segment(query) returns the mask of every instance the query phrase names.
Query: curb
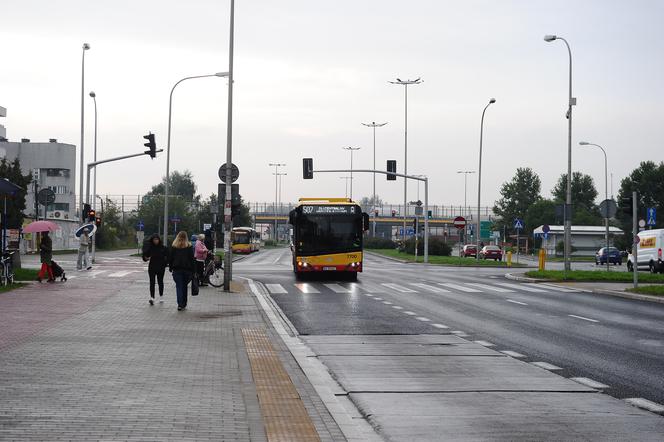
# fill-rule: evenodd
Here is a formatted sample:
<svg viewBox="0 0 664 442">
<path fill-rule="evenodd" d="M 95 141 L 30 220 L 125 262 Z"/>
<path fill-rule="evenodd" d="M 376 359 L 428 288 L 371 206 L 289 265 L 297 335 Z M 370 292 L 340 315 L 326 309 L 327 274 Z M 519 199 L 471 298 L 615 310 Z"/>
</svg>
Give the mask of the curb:
<svg viewBox="0 0 664 442">
<path fill-rule="evenodd" d="M 653 296 L 649 295 L 639 294 L 615 290 L 595 289 L 580 289 L 590 293 L 605 295 L 624 298 L 624 299 L 628 299 L 653 302 L 658 303 L 664 303 L 664 297 Z M 553 281 L 545 279 L 536 279 L 509 273 L 504 276 L 508 279 L 520 282 L 535 283 L 549 283 L 554 284 L 558 281 Z"/>
</svg>

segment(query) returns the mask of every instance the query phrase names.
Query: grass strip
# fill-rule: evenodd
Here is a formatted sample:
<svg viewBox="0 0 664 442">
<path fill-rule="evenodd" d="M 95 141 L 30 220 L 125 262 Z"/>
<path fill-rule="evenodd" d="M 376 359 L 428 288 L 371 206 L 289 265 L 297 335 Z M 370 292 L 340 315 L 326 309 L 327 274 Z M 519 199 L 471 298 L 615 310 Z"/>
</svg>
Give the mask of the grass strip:
<svg viewBox="0 0 664 442">
<path fill-rule="evenodd" d="M 3 293 L 11 291 L 25 286 L 27 284 L 18 282 L 13 284 L 5 286 L 0 286 L 0 293 Z"/>
<path fill-rule="evenodd" d="M 534 270 L 525 273 L 526 276 L 531 278 L 546 279 L 557 281 L 561 281 L 598 282 L 623 282 L 628 283 L 633 281 L 633 274 L 630 272 L 617 270 L 608 272 L 605 270 L 573 270 L 566 273 L 562 270 L 546 270 L 542 271 Z M 660 283 L 664 284 L 664 274 L 654 274 L 639 272 L 639 281 L 646 283 Z"/>
<path fill-rule="evenodd" d="M 36 280 L 39 270 L 30 268 L 22 268 L 18 269 L 14 269 L 15 281 L 32 281 Z"/>
<path fill-rule="evenodd" d="M 664 296 L 664 285 L 654 285 L 652 286 L 641 286 L 637 288 L 631 288 L 625 289 L 628 291 L 634 293 L 650 295 L 659 296 Z"/>
</svg>

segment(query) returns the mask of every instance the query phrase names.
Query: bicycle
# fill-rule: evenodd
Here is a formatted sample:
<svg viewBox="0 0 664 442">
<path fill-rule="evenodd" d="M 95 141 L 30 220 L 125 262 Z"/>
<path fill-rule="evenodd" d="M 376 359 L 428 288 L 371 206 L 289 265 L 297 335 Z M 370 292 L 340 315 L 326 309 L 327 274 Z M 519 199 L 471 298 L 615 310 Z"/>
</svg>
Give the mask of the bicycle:
<svg viewBox="0 0 664 442">
<path fill-rule="evenodd" d="M 0 281 L 2 284 L 4 286 L 15 283 L 14 282 L 15 275 L 13 267 L 13 254 L 16 252 L 5 252 L 0 260 L 0 265 L 2 269 L 2 273 L 0 277 Z"/>
<path fill-rule="evenodd" d="M 210 253 L 205 263 L 204 274 L 204 281 L 206 281 L 212 286 L 216 288 L 222 287 L 224 282 L 224 274 L 223 263 L 221 259 L 217 256 Z"/>
</svg>

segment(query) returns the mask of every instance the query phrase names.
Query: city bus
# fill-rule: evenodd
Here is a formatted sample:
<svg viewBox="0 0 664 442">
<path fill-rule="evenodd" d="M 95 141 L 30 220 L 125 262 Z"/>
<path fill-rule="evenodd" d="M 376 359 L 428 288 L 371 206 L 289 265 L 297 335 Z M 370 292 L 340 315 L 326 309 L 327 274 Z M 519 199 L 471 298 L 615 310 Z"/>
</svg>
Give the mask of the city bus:
<svg viewBox="0 0 664 442">
<path fill-rule="evenodd" d="M 292 226 L 292 240 L 291 247 L 293 258 L 293 269 L 298 279 L 306 273 L 323 272 L 335 272 L 346 275 L 352 280 L 356 280 L 358 272 L 362 272 L 363 252 L 363 233 L 369 229 L 369 218 L 367 214 L 362 212 L 360 206 L 348 198 L 300 198 L 298 206 L 289 213 L 289 222 Z"/>
<path fill-rule="evenodd" d="M 254 229 L 250 227 L 234 227 L 231 233 L 232 249 L 233 253 L 251 253 L 260 250 L 260 234 Z"/>
</svg>

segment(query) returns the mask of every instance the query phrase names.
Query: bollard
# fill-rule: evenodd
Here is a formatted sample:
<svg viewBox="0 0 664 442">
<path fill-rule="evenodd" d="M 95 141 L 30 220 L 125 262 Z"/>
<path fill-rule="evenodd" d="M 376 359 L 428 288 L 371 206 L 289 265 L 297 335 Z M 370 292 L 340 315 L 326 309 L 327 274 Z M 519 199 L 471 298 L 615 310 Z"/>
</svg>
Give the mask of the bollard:
<svg viewBox="0 0 664 442">
<path fill-rule="evenodd" d="M 512 265 L 512 253 L 513 252 L 509 251 L 507 253 L 507 267 L 511 267 Z"/>
<path fill-rule="evenodd" d="M 540 271 L 544 271 L 545 270 L 546 252 L 543 248 L 539 250 L 538 270 Z"/>
</svg>

